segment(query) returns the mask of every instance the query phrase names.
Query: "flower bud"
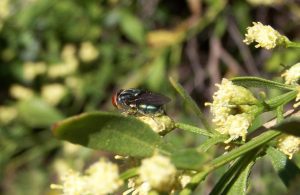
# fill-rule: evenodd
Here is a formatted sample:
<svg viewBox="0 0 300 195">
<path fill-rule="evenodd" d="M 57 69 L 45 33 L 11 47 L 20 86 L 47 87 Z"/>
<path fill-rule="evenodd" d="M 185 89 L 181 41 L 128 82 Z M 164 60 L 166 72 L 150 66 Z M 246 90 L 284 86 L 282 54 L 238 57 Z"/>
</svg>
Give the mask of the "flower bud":
<svg viewBox="0 0 300 195">
<path fill-rule="evenodd" d="M 263 25 L 262 23 L 258 22 L 253 22 L 253 26 L 247 28 L 247 32 L 243 41 L 245 43 L 248 45 L 252 43 L 253 42 L 257 42 L 257 45 L 255 45 L 256 48 L 261 47 L 266 49 L 270 49 L 274 48 L 278 45 L 282 45 L 284 46 L 289 42 L 288 38 L 282 35 L 277 31 L 272 28 L 271 26 L 267 25 Z"/>
<path fill-rule="evenodd" d="M 278 141 L 277 148 L 289 157 L 289 159 L 291 159 L 295 153 L 299 151 L 300 149 L 300 138 L 295 136 L 289 135 L 283 135 Z"/>
<path fill-rule="evenodd" d="M 251 124 L 257 111 L 258 107 L 256 104 L 258 104 L 258 101 L 249 90 L 243 87 L 235 85 L 230 81 L 226 79 L 223 79 L 221 84 L 217 84 L 218 90 L 213 94 L 213 103 L 205 103 L 209 106 L 213 116 L 212 122 L 216 125 L 216 130 L 222 134 L 227 134 L 231 137 L 225 142 L 229 142 L 236 139 L 240 137 L 245 141 L 247 130 Z"/>
<path fill-rule="evenodd" d="M 175 166 L 171 163 L 170 159 L 164 156 L 155 154 L 152 158 L 144 159 L 140 168 L 140 177 L 143 182 L 145 182 L 149 183 L 152 188 L 158 190 L 158 191 L 167 192 L 171 190 L 175 181 L 176 174 L 176 170 Z"/>
<path fill-rule="evenodd" d="M 153 131 L 161 135 L 164 135 L 171 131 L 175 128 L 175 124 L 174 122 L 169 116 L 165 115 L 162 115 L 158 116 L 138 116 L 137 118 L 147 124 L 151 127 Z"/>
</svg>

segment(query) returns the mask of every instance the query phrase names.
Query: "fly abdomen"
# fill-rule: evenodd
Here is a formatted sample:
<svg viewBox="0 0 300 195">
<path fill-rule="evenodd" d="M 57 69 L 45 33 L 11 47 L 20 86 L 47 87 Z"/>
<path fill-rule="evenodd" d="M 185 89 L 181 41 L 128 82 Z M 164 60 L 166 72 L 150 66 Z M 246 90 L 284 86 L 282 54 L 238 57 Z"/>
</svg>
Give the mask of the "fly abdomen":
<svg viewBox="0 0 300 195">
<path fill-rule="evenodd" d="M 162 113 L 163 111 L 162 106 L 157 106 L 144 104 L 140 104 L 139 106 L 138 104 L 138 110 L 142 111 L 145 114 L 155 114 Z"/>
</svg>

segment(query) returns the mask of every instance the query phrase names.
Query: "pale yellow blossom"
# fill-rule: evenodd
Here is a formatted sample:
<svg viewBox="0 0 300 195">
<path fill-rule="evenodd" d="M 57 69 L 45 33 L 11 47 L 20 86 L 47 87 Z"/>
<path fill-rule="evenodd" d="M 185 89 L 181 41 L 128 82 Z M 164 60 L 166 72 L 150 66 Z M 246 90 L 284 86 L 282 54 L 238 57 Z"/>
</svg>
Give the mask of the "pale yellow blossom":
<svg viewBox="0 0 300 195">
<path fill-rule="evenodd" d="M 68 75 L 73 74 L 77 69 L 79 65 L 79 62 L 76 56 L 76 48 L 75 46 L 71 44 L 67 44 L 63 49 L 61 54 L 62 62 L 60 63 L 50 65 L 47 73 L 50 78 L 64 77 Z"/>
<path fill-rule="evenodd" d="M 71 142 L 64 142 L 63 145 L 62 149 L 64 153 L 65 154 L 69 156 L 71 155 L 75 155 L 78 154 L 83 147 L 79 145 L 70 143 Z"/>
<path fill-rule="evenodd" d="M 50 78 L 64 77 L 73 73 L 76 71 L 78 64 L 78 63 L 74 61 L 74 63 L 63 63 L 53 64 L 49 66 L 48 71 L 47 73 Z"/>
<path fill-rule="evenodd" d="M 151 190 L 151 187 L 149 183 L 147 182 L 141 182 L 139 178 L 130 178 L 128 181 L 128 190 L 125 191 L 121 194 L 126 195 L 130 194 L 133 195 L 148 195 Z"/>
<path fill-rule="evenodd" d="M 267 49 L 271 49 L 277 46 L 278 45 L 285 45 L 286 41 L 287 43 L 288 41 L 287 37 L 281 35 L 278 31 L 274 30 L 271 26 L 267 25 L 263 25 L 262 23 L 258 22 L 253 22 L 253 26 L 247 28 L 247 32 L 243 41 L 244 42 L 249 45 L 250 44 L 253 42 L 257 42 L 257 45 L 255 45 L 256 48 L 261 47 Z"/>
<path fill-rule="evenodd" d="M 63 48 L 61 55 L 62 59 L 66 61 L 71 60 L 73 60 L 73 58 L 76 58 L 76 49 L 75 45 L 71 44 L 66 44 Z"/>
<path fill-rule="evenodd" d="M 10 6 L 10 0 L 1 0 L 0 3 L 0 32 L 4 24 L 6 18 L 8 18 L 11 13 Z"/>
<path fill-rule="evenodd" d="M 241 114 L 233 115 L 229 115 L 227 118 L 227 119 L 222 126 L 216 128 L 216 130 L 222 134 L 226 134 L 230 135 L 230 138 L 229 139 L 225 141 L 225 143 L 229 143 L 231 141 L 239 138 L 240 136 L 244 142 L 245 141 L 247 132 L 247 130 L 251 124 L 252 118 L 249 118 L 249 115 L 243 113 Z"/>
<path fill-rule="evenodd" d="M 35 62 L 37 63 L 32 62 L 28 62 L 24 64 L 23 70 L 24 78 L 29 81 L 31 81 L 37 76 L 46 72 L 46 64 L 43 62 Z"/>
<path fill-rule="evenodd" d="M 282 0 L 247 0 L 249 3 L 255 6 L 263 5 L 268 6 L 274 6 L 279 5 L 284 3 L 284 1 Z"/>
<path fill-rule="evenodd" d="M 182 175 L 181 175 L 178 177 L 180 184 L 182 188 L 185 188 L 187 184 L 191 181 L 192 177 L 190 175 L 186 175 L 184 174 Z"/>
<path fill-rule="evenodd" d="M 181 41 L 183 37 L 184 33 L 181 32 L 183 31 L 177 30 L 172 31 L 168 30 L 155 30 L 157 31 L 152 31 L 147 34 L 147 41 L 150 46 L 159 48 L 164 47 L 171 46 Z"/>
<path fill-rule="evenodd" d="M 41 94 L 42 98 L 51 105 L 57 105 L 65 95 L 66 93 L 66 88 L 62 85 L 57 83 L 55 84 L 51 84 L 45 85 L 42 87 Z"/>
<path fill-rule="evenodd" d="M 161 135 L 164 135 L 169 132 L 173 130 L 175 127 L 174 121 L 168 116 L 166 115 L 159 115 L 161 116 L 156 116 L 152 117 L 148 116 L 138 116 L 137 118 L 150 126 L 153 131 Z"/>
<path fill-rule="evenodd" d="M 297 95 L 295 101 L 297 102 L 292 106 L 295 108 L 299 107 L 300 105 L 300 86 L 297 86 L 296 91 L 297 89 Z"/>
<path fill-rule="evenodd" d="M 119 177 L 119 173 L 118 166 L 115 164 L 108 161 L 104 159 L 100 159 L 100 160 L 89 167 L 85 173 L 87 177 L 87 188 L 89 189 L 90 193 L 90 194 L 97 195 L 101 195 L 110 194 L 116 191 L 123 183 L 123 182 Z"/>
<path fill-rule="evenodd" d="M 3 124 L 7 124 L 14 120 L 17 116 L 18 113 L 16 108 L 12 106 L 0 106 L 0 123 Z"/>
<path fill-rule="evenodd" d="M 151 187 L 151 188 L 155 189 L 159 191 L 168 191 L 172 188 L 175 181 L 176 173 L 176 169 L 174 165 L 171 162 L 169 158 L 158 154 L 157 154 L 149 158 L 142 160 L 142 163 L 139 172 L 141 181 L 144 182 L 148 182 Z"/>
<path fill-rule="evenodd" d="M 71 89 L 72 93 L 73 94 L 77 97 L 80 97 L 82 95 L 83 89 L 84 84 L 82 79 L 78 77 L 74 76 L 68 76 L 65 80 L 65 85 L 69 88 Z"/>
<path fill-rule="evenodd" d="M 296 86 L 296 90 L 298 91 L 297 96 L 295 101 L 297 102 L 292 106 L 295 108 L 297 108 L 300 104 L 300 87 L 299 83 L 300 79 L 300 63 L 296 63 L 296 64 L 292 66 L 281 75 L 284 78 L 285 84 L 292 85 Z"/>
<path fill-rule="evenodd" d="M 30 99 L 34 96 L 34 92 L 29 88 L 16 84 L 15 84 L 10 87 L 10 95 L 15 98 L 19 100 L 26 100 Z"/>
<path fill-rule="evenodd" d="M 62 191 L 62 195 L 89 195 L 89 191 L 87 188 L 87 184 L 86 177 L 83 176 L 79 173 L 72 170 L 68 170 L 61 178 L 62 182 L 62 184 L 51 184 L 50 187 L 52 189 L 57 189 Z"/>
<path fill-rule="evenodd" d="M 63 184 L 51 184 L 51 189 L 57 189 L 61 190 L 63 195 L 101 195 L 112 194 L 124 183 L 119 177 L 118 166 L 110 162 L 105 159 L 100 159 L 99 161 L 93 164 L 86 170 L 84 174 L 70 170 L 63 174 L 61 178 Z"/>
<path fill-rule="evenodd" d="M 289 157 L 290 160 L 296 152 L 297 153 L 300 149 L 300 138 L 295 136 L 289 135 L 285 135 L 278 139 L 278 141 L 277 148 Z"/>
<path fill-rule="evenodd" d="M 285 80 L 285 84 L 295 85 L 299 85 L 298 82 L 300 79 L 300 63 L 298 63 L 292 66 L 281 75 L 284 79 Z"/>
<path fill-rule="evenodd" d="M 91 42 L 85 42 L 83 43 L 82 43 L 79 51 L 79 55 L 80 59 L 84 62 L 90 62 L 94 60 L 98 57 L 99 53 L 97 49 L 95 47 Z"/>
<path fill-rule="evenodd" d="M 216 85 L 219 89 L 213 94 L 213 103 L 206 103 L 205 105 L 210 107 L 213 117 L 212 121 L 216 126 L 216 130 L 222 134 L 226 134 L 230 136 L 229 140 L 227 142 L 234 140 L 241 137 L 244 141 L 247 133 L 247 130 L 251 124 L 252 120 L 254 119 L 253 114 L 256 110 L 258 101 L 249 90 L 243 87 L 235 85 L 230 81 L 226 79 L 223 79 L 221 84 Z"/>
</svg>

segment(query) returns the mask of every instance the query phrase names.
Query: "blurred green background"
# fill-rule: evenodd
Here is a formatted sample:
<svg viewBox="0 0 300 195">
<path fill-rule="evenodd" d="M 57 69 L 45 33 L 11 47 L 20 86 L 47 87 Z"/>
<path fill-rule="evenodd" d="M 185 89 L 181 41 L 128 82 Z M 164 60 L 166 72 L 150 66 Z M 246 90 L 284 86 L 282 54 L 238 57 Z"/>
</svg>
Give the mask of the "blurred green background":
<svg viewBox="0 0 300 195">
<path fill-rule="evenodd" d="M 278 79 L 283 65 L 288 66 L 300 61 L 300 51 L 281 48 L 269 51 L 248 46 L 242 42 L 246 29 L 254 20 L 270 25 L 293 40 L 300 39 L 300 1 L 268 0 L 229 1 L 221 0 L 195 0 L 177 1 L 155 0 L 124 1 L 112 0 L 105 1 L 97 0 L 0 0 L 0 160 L 0 194 L 8 195 L 23 194 L 57 194 L 49 189 L 49 185 L 56 182 L 60 171 L 68 166 L 79 170 L 100 156 L 112 157 L 110 154 L 94 151 L 59 141 L 52 136 L 50 128 L 53 123 L 68 116 L 95 110 L 115 111 L 111 104 L 111 94 L 121 88 L 138 87 L 165 94 L 174 100 L 167 106 L 167 113 L 177 120 L 198 124 L 198 120 L 176 95 L 167 78 L 171 76 L 179 81 L 204 110 L 203 102 L 210 101 L 214 88 L 214 84 L 220 81 L 222 77 L 249 75 Z M 254 169 L 252 176 L 254 180 L 250 188 L 251 194 L 282 194 L 285 188 L 279 179 L 275 178 L 269 161 L 263 160 Z M 180 132 L 175 132 L 166 137 L 176 144 L 191 146 L 199 144 L 202 140 L 191 134 L 182 136 Z M 219 175 L 213 175 L 205 184 L 205 189 L 199 190 L 204 194 L 210 191 Z"/>
</svg>

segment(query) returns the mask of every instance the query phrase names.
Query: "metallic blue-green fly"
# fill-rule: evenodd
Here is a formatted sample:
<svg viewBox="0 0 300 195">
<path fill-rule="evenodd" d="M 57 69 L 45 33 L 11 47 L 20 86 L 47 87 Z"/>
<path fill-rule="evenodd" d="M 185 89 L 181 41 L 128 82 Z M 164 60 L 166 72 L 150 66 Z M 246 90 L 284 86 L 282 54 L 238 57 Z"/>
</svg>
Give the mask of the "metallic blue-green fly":
<svg viewBox="0 0 300 195">
<path fill-rule="evenodd" d="M 125 112 L 125 113 L 135 115 L 135 114 L 148 115 L 159 115 L 164 114 L 164 112 L 163 105 L 169 102 L 171 99 L 161 94 L 156 93 L 145 90 L 139 89 L 131 88 L 129 89 L 122 89 L 113 95 L 112 100 L 112 104 L 117 108 Z"/>
</svg>

